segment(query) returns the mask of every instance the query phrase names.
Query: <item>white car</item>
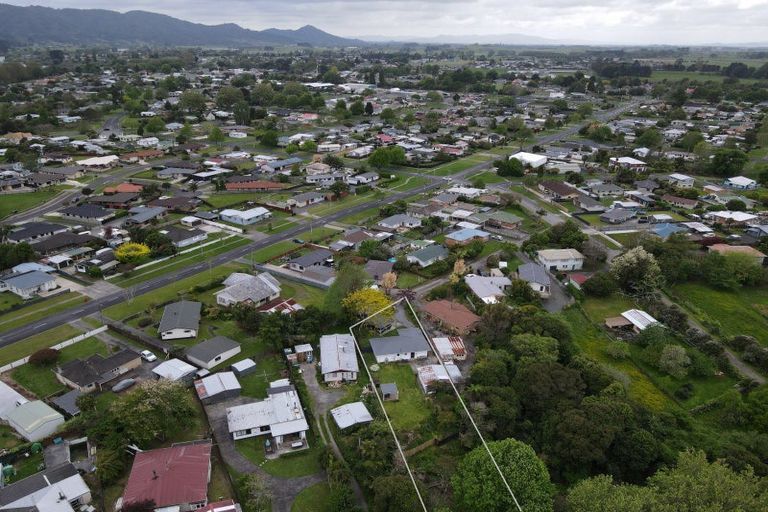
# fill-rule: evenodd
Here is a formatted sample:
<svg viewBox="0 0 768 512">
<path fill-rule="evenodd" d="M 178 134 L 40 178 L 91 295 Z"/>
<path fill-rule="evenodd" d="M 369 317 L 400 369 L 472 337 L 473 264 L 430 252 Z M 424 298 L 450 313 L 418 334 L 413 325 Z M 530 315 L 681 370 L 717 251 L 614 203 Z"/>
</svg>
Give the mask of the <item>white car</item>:
<svg viewBox="0 0 768 512">
<path fill-rule="evenodd" d="M 147 350 L 143 350 L 140 354 L 142 359 L 143 359 L 148 362 L 152 362 L 157 360 L 157 356 L 154 355 L 151 351 Z"/>
</svg>

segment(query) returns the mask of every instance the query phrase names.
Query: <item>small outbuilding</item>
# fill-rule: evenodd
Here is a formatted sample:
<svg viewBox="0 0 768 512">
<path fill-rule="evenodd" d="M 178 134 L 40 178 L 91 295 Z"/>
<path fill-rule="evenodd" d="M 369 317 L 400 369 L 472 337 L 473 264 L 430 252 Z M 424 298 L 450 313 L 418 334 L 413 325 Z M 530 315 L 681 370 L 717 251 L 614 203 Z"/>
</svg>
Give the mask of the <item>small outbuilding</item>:
<svg viewBox="0 0 768 512">
<path fill-rule="evenodd" d="M 241 352 L 241 347 L 239 343 L 229 338 L 222 336 L 216 336 L 191 347 L 186 350 L 186 356 L 189 361 L 200 367 L 208 370 L 233 357 Z"/>
<path fill-rule="evenodd" d="M 220 402 L 220 401 L 239 396 L 241 391 L 241 386 L 233 372 L 219 372 L 205 377 L 194 382 L 195 390 L 199 398 L 203 404 L 210 404 Z"/>
<path fill-rule="evenodd" d="M 40 400 L 35 400 L 20 405 L 8 414 L 8 423 L 12 427 L 23 437 L 30 442 L 38 441 L 51 435 L 57 431 L 58 427 L 65 422 L 63 415 L 58 412 Z"/>
<path fill-rule="evenodd" d="M 338 427 L 343 430 L 352 426 L 362 424 L 366 424 L 372 422 L 373 418 L 363 402 L 354 402 L 334 408 L 330 411 Z"/>
<path fill-rule="evenodd" d="M 231 365 L 230 368 L 234 372 L 236 376 L 241 377 L 251 374 L 255 372 L 257 368 L 256 362 L 249 358 L 246 358 Z"/>
</svg>

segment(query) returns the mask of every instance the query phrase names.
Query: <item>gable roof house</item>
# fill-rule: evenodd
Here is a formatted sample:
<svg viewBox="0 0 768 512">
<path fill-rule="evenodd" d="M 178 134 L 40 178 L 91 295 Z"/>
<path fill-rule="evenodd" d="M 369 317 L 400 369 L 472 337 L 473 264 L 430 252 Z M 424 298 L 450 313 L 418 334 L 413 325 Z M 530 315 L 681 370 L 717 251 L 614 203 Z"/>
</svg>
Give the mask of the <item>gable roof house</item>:
<svg viewBox="0 0 768 512">
<path fill-rule="evenodd" d="M 18 481 L 0 488 L 0 510 L 18 512 L 73 512 L 90 503 L 92 499 L 90 489 L 74 465 L 70 461 L 66 463 L 48 468 Z"/>
<path fill-rule="evenodd" d="M 271 217 L 271 212 L 265 208 L 261 207 L 257 207 L 244 211 L 229 209 L 221 210 L 220 215 L 221 220 L 240 225 L 250 225 L 260 221 Z"/>
<path fill-rule="evenodd" d="M 258 306 L 265 304 L 278 298 L 281 292 L 281 286 L 278 280 L 274 278 L 271 274 L 265 272 L 254 275 L 241 273 L 232 273 L 223 283 L 225 288 L 215 294 L 217 304 L 227 307 L 240 303 L 252 304 Z"/>
<path fill-rule="evenodd" d="M 141 358 L 138 353 L 124 349 L 107 357 L 96 354 L 84 360 L 76 359 L 60 365 L 55 372 L 57 379 L 64 384 L 83 393 L 91 392 L 101 388 L 105 384 L 141 365 Z"/>
<path fill-rule="evenodd" d="M 239 396 L 242 388 L 234 373 L 230 371 L 228 372 L 218 372 L 195 381 L 194 384 L 195 390 L 202 403 L 206 405 L 216 403 L 220 401 Z"/>
<path fill-rule="evenodd" d="M 481 230 L 469 228 L 464 228 L 446 235 L 445 239 L 445 243 L 448 247 L 461 246 L 467 245 L 475 241 L 485 242 L 489 240 L 490 234 Z"/>
<path fill-rule="evenodd" d="M 197 337 L 199 326 L 202 303 L 198 302 L 182 300 L 178 302 L 167 305 L 164 310 L 158 329 L 161 339 L 166 340 L 174 339 L 193 338 Z"/>
<path fill-rule="evenodd" d="M 440 328 L 458 335 L 465 335 L 474 330 L 480 321 L 480 317 L 471 311 L 461 303 L 441 299 L 424 303 L 421 308 L 428 318 L 440 326 Z"/>
<path fill-rule="evenodd" d="M 448 257 L 449 253 L 448 249 L 439 244 L 433 244 L 406 255 L 407 262 L 413 264 L 417 264 L 422 268 L 427 267 L 439 261 L 445 260 Z"/>
<path fill-rule="evenodd" d="M 428 357 L 429 349 L 429 345 L 421 330 L 417 328 L 403 328 L 398 330 L 397 335 L 379 338 L 372 338 L 370 341 L 371 348 L 375 356 L 377 363 L 382 363 L 402 361 L 408 361 L 416 359 L 423 359 Z"/>
<path fill-rule="evenodd" d="M 531 288 L 542 298 L 547 298 L 550 296 L 551 288 L 551 279 L 545 267 L 535 263 L 526 263 L 518 267 L 517 272 L 518 278 L 528 283 Z"/>
<path fill-rule="evenodd" d="M 152 499 L 156 510 L 181 511 L 195 510 L 204 507 L 208 503 L 207 492 L 211 474 L 211 440 L 177 444 L 170 447 L 138 452 L 135 456 L 122 498 L 122 505 L 127 505 Z"/>
<path fill-rule="evenodd" d="M 97 204 L 107 208 L 120 209 L 129 209 L 131 204 L 139 198 L 139 194 L 134 193 L 123 192 L 109 195 L 94 196 L 89 198 L 88 202 L 92 204 Z"/>
<path fill-rule="evenodd" d="M 68 228 L 62 225 L 43 222 L 31 222 L 23 225 L 19 228 L 14 230 L 7 234 L 6 238 L 11 243 L 31 242 L 34 240 L 42 239 L 56 234 L 68 232 Z"/>
<path fill-rule="evenodd" d="M 584 262 L 584 257 L 580 252 L 575 249 L 546 249 L 537 251 L 537 259 L 543 266 L 551 271 L 561 271 L 580 270 Z"/>
<path fill-rule="evenodd" d="M 674 206 L 683 208 L 688 209 L 694 209 L 698 206 L 698 201 L 694 199 L 690 199 L 671 195 L 669 194 L 665 194 L 660 198 L 664 201 Z"/>
<path fill-rule="evenodd" d="M 505 296 L 505 290 L 512 284 L 510 279 L 506 277 L 494 277 L 473 275 L 472 274 L 465 276 L 464 280 L 472 293 L 486 304 L 496 304 L 499 300 Z"/>
<path fill-rule="evenodd" d="M 169 237 L 174 246 L 180 249 L 203 241 L 207 239 L 207 232 L 200 229 L 183 229 L 173 226 L 168 226 L 159 231 Z"/>
<path fill-rule="evenodd" d="M 742 176 L 737 176 L 735 177 L 731 177 L 724 179 L 723 186 L 733 189 L 740 190 L 754 190 L 759 186 L 755 180 Z"/>
<path fill-rule="evenodd" d="M 65 420 L 63 416 L 45 403 L 38 400 L 23 403 L 8 413 L 7 422 L 15 431 L 25 439 L 31 442 L 35 442 L 50 436 L 58 430 L 59 426 L 63 424 Z"/>
<path fill-rule="evenodd" d="M 316 266 L 323 266 L 327 260 L 333 256 L 332 252 L 326 249 L 316 249 L 314 251 L 292 259 L 288 263 L 288 267 L 292 270 L 299 272 L 304 272 L 310 268 Z"/>
<path fill-rule="evenodd" d="M 240 343 L 224 336 L 217 336 L 186 349 L 185 354 L 187 359 L 192 363 L 202 368 L 210 369 L 240 353 L 241 349 Z"/>
<path fill-rule="evenodd" d="M 115 213 L 113 210 L 106 209 L 98 205 L 90 204 L 81 204 L 83 205 L 72 206 L 59 210 L 59 214 L 65 217 L 73 218 L 86 223 L 101 224 L 114 217 Z"/>
<path fill-rule="evenodd" d="M 677 173 L 673 173 L 666 176 L 667 181 L 677 187 L 682 188 L 692 188 L 694 185 L 694 178 L 683 174 Z"/>
<path fill-rule="evenodd" d="M 364 269 L 367 275 L 371 277 L 372 280 L 379 284 L 383 276 L 383 275 L 392 271 L 394 265 L 391 261 L 370 260 L 365 263 Z"/>
<path fill-rule="evenodd" d="M 616 197 L 620 196 L 624 193 L 624 189 L 621 187 L 611 183 L 601 183 L 590 187 L 590 192 L 599 198 L 610 197 Z"/>
<path fill-rule="evenodd" d="M 626 209 L 620 208 L 612 208 L 607 211 L 603 212 L 599 217 L 601 221 L 611 224 L 619 224 L 627 221 L 631 219 L 635 216 L 637 212 L 633 210 Z"/>
<path fill-rule="evenodd" d="M 580 194 L 575 198 L 573 200 L 573 204 L 578 207 L 585 211 L 595 213 L 599 213 L 605 211 L 606 207 L 598 201 L 591 197 L 585 194 Z"/>
<path fill-rule="evenodd" d="M 421 226 L 421 220 L 406 214 L 397 214 L 386 218 L 378 222 L 377 226 L 385 230 L 389 230 L 393 231 L 400 230 L 407 230 Z"/>
<path fill-rule="evenodd" d="M 36 270 L 23 273 L 13 273 L 0 278 L 0 292 L 9 291 L 17 295 L 25 300 L 29 299 L 36 295 L 52 290 L 58 287 L 55 277 L 47 273 Z"/>
<path fill-rule="evenodd" d="M 333 334 L 320 337 L 320 365 L 324 382 L 337 382 L 356 381 L 358 377 L 359 369 L 355 347 L 355 342 L 352 336 L 348 334 Z"/>
<path fill-rule="evenodd" d="M 543 181 L 539 183 L 538 188 L 546 194 L 550 196 L 557 201 L 577 198 L 580 193 L 576 188 L 564 182 L 558 181 Z"/>
<path fill-rule="evenodd" d="M 291 447 L 301 447 L 306 446 L 306 434 L 309 428 L 299 396 L 294 386 L 286 379 L 281 379 L 270 383 L 267 393 L 267 397 L 263 400 L 233 407 L 227 409 L 227 423 L 229 432 L 235 440 L 244 439 L 257 436 L 267 436 L 270 446 L 274 445 L 278 449 L 288 442 Z"/>
</svg>

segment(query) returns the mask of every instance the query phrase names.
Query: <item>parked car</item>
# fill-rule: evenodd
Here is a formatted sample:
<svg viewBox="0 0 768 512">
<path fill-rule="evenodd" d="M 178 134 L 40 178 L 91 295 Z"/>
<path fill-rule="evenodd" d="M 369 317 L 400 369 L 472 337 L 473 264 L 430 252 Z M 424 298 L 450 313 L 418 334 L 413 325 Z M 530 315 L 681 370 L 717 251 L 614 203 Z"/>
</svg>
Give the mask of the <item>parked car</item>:
<svg viewBox="0 0 768 512">
<path fill-rule="evenodd" d="M 157 360 L 157 356 L 154 355 L 151 351 L 147 350 L 143 350 L 140 354 L 142 358 L 143 359 L 148 362 L 152 362 Z"/>
<path fill-rule="evenodd" d="M 123 391 L 127 389 L 136 384 L 136 380 L 132 378 L 128 378 L 120 381 L 112 387 L 112 391 L 116 393 Z"/>
</svg>

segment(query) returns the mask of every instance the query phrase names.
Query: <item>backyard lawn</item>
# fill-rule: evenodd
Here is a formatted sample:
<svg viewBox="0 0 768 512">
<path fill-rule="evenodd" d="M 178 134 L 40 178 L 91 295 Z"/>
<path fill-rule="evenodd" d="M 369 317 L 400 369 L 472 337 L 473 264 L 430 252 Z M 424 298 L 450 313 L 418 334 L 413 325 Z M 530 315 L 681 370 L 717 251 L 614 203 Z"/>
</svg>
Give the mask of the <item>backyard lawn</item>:
<svg viewBox="0 0 768 512">
<path fill-rule="evenodd" d="M 381 383 L 396 383 L 399 393 L 399 400 L 395 402 L 385 402 L 385 407 L 395 429 L 399 433 L 416 429 L 430 417 L 430 409 L 427 399 L 418 386 L 414 373 L 410 365 L 406 364 L 389 363 L 381 365 L 379 371 L 374 374 L 374 378 Z"/>
<path fill-rule="evenodd" d="M 320 464 L 319 457 L 323 450 L 322 444 L 319 438 L 313 435 L 311 429 L 308 434 L 309 449 L 285 454 L 276 459 L 266 460 L 264 450 L 264 438 L 259 436 L 252 438 L 236 441 L 236 447 L 240 453 L 254 463 L 260 466 L 268 473 L 274 476 L 288 478 L 310 475 L 320 472 L 322 468 Z"/>
<path fill-rule="evenodd" d="M 327 483 L 319 483 L 304 489 L 296 497 L 291 507 L 291 512 L 326 512 L 328 505 L 328 501 L 330 497 L 330 489 Z"/>
<path fill-rule="evenodd" d="M 322 306 L 326 291 L 320 288 L 292 281 L 287 281 L 283 279 L 278 279 L 281 284 L 281 297 L 285 299 L 293 298 L 303 306 Z"/>
<path fill-rule="evenodd" d="M 81 331 L 67 324 L 60 326 L 38 334 L 7 346 L 0 348 L 0 366 L 10 363 L 32 354 L 38 350 L 52 346 L 81 334 Z"/>
<path fill-rule="evenodd" d="M 635 242 L 638 238 L 640 234 L 639 232 L 630 232 L 626 233 L 612 233 L 608 236 L 621 244 L 625 247 L 631 247 Z"/>
<path fill-rule="evenodd" d="M 397 282 L 396 287 L 402 289 L 406 289 L 413 288 L 426 281 L 426 279 L 416 274 L 409 272 L 402 272 L 398 274 Z"/>
<path fill-rule="evenodd" d="M 52 365 L 43 367 L 34 365 L 28 363 L 15 369 L 10 373 L 13 380 L 40 398 L 44 398 L 57 393 L 67 388 L 55 378 Z M 62 364 L 77 359 L 84 359 L 96 354 L 107 355 L 108 351 L 106 345 L 96 338 L 88 338 L 61 350 L 58 363 Z"/>
<path fill-rule="evenodd" d="M 768 346 L 768 291 L 764 288 L 743 288 L 733 291 L 717 290 L 700 283 L 690 282 L 673 286 L 671 290 L 673 296 L 678 303 L 689 311 L 706 327 L 725 336 L 748 335 L 753 336 L 762 344 Z"/>
<path fill-rule="evenodd" d="M 289 240 L 282 241 L 252 252 L 246 257 L 251 261 L 258 263 L 265 263 L 272 260 L 277 257 L 290 251 L 299 248 L 299 245 Z"/>
<path fill-rule="evenodd" d="M 219 194 L 213 194 L 204 199 L 204 201 L 216 209 L 227 208 L 249 201 L 261 201 L 261 196 L 257 193 L 223 193 Z"/>
<path fill-rule="evenodd" d="M 68 187 L 54 186 L 45 188 L 41 190 L 33 192 L 13 194 L 3 194 L 0 204 L 0 221 L 16 212 L 22 212 L 28 210 L 46 202 Z"/>
</svg>

